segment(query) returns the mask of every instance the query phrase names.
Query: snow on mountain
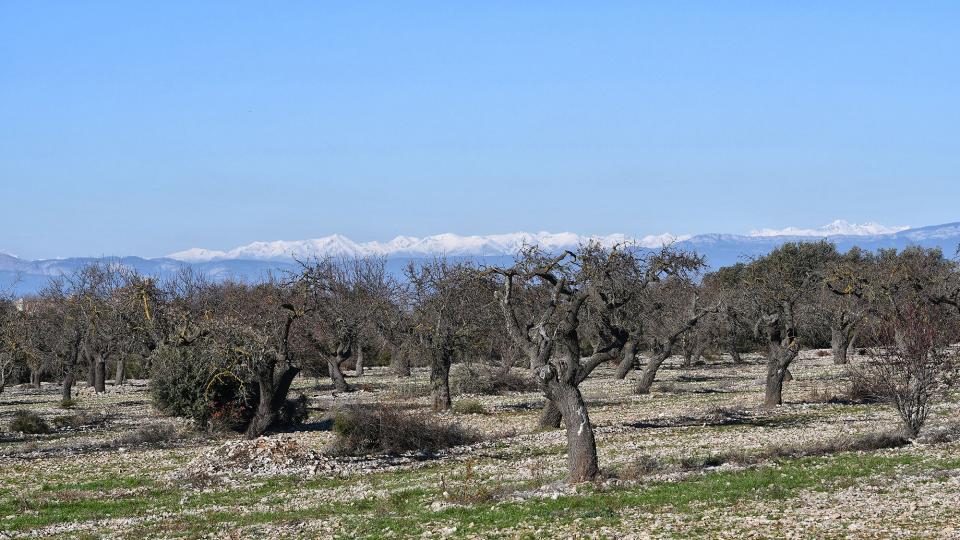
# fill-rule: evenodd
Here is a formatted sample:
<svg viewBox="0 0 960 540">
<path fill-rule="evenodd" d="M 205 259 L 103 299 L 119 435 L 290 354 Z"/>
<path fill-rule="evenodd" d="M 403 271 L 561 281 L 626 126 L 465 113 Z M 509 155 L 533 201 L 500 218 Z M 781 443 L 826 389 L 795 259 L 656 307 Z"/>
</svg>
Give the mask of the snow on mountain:
<svg viewBox="0 0 960 540">
<path fill-rule="evenodd" d="M 544 232 L 532 233 L 520 232 L 506 234 L 463 236 L 449 233 L 423 237 L 399 236 L 387 242 L 356 242 L 342 235 L 333 235 L 315 239 L 296 241 L 260 241 L 225 251 L 194 248 L 170 254 L 169 258 L 187 262 L 198 262 L 237 259 L 262 260 L 288 260 L 292 258 L 376 256 L 397 257 L 426 257 L 442 255 L 455 256 L 480 256 L 513 255 L 525 245 L 536 245 L 548 251 L 574 248 L 593 239 L 606 246 L 633 241 L 639 246 L 651 248 L 687 239 L 690 236 L 678 236 L 670 234 L 651 235 L 640 238 L 631 238 L 621 233 L 603 236 L 585 236 L 572 233 L 554 233 Z"/>
<path fill-rule="evenodd" d="M 807 228 L 789 227 L 782 229 L 763 229 L 751 231 L 750 236 L 758 237 L 783 236 L 824 237 L 835 236 L 862 236 L 892 234 L 909 229 L 909 226 L 886 226 L 871 222 L 860 224 L 851 223 L 844 220 L 836 220 L 822 227 L 811 229 Z"/>
</svg>

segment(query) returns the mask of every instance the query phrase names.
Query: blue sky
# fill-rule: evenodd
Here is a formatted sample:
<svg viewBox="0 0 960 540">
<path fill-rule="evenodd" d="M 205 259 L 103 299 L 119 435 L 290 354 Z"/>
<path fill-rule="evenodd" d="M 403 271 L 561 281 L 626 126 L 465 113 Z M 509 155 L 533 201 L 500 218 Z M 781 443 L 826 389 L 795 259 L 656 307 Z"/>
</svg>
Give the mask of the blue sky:
<svg viewBox="0 0 960 540">
<path fill-rule="evenodd" d="M 256 240 L 313 238 L 337 232 L 359 241 L 450 232 L 469 234 L 538 230 L 631 234 L 741 232 L 764 227 L 818 226 L 838 218 L 914 226 L 956 221 L 960 179 L 960 4 L 953 2 L 472 2 L 58 2 L 0 1 L 0 249 L 27 257 L 117 254 L 159 255 L 194 246 L 226 248 Z"/>
</svg>

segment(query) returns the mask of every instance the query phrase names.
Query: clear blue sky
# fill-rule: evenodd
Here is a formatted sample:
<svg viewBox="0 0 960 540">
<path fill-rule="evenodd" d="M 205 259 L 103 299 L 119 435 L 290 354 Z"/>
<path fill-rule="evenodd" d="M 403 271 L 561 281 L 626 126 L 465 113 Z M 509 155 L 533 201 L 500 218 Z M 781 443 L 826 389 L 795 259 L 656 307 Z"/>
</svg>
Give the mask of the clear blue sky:
<svg viewBox="0 0 960 540">
<path fill-rule="evenodd" d="M 914 226 L 960 220 L 960 3 L 956 2 L 337 2 L 54 2 L 1 0 L 0 13 L 0 249 L 28 257 L 116 254 L 160 255 L 189 247 L 227 248 L 257 240 L 312 238 L 338 232 L 360 241 L 447 232 L 470 234 L 535 230 L 638 234 L 748 231 L 759 227 L 817 226 L 837 218 Z"/>
</svg>

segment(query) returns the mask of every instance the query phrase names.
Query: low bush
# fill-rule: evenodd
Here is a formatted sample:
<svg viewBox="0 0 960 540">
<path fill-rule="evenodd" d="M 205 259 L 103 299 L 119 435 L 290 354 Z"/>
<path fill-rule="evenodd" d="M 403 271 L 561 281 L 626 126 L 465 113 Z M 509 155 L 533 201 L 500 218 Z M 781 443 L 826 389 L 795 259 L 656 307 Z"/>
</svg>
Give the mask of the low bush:
<svg viewBox="0 0 960 540">
<path fill-rule="evenodd" d="M 460 414 L 476 414 L 483 415 L 488 414 L 488 412 L 481 402 L 473 400 L 459 400 L 453 403 L 453 411 Z"/>
<path fill-rule="evenodd" d="M 154 444 L 172 441 L 181 437 L 175 425 L 169 423 L 159 422 L 146 425 L 134 430 L 123 433 L 114 439 L 113 444 L 119 446 L 132 446 L 146 444 Z"/>
<path fill-rule="evenodd" d="M 336 438 L 332 446 L 334 452 L 351 455 L 378 454 L 396 454 L 408 452 L 424 452 L 431 453 L 446 448 L 478 442 L 479 438 L 476 434 L 455 424 L 447 424 L 433 417 L 414 413 L 408 413 L 381 406 L 348 408 L 334 415 L 333 428 Z"/>
<path fill-rule="evenodd" d="M 10 431 L 14 432 L 18 432 L 26 434 L 49 434 L 51 430 L 47 422 L 37 413 L 30 411 L 16 411 L 10 424 Z"/>
<path fill-rule="evenodd" d="M 451 391 L 455 394 L 497 395 L 509 392 L 530 392 L 535 391 L 539 388 L 531 377 L 516 370 L 505 370 L 501 368 L 474 364 L 458 364 L 453 367 L 450 377 Z"/>
<path fill-rule="evenodd" d="M 59 403 L 59 407 L 65 409 L 70 409 L 76 406 L 77 405 L 77 401 L 73 399 L 64 399 Z"/>
</svg>

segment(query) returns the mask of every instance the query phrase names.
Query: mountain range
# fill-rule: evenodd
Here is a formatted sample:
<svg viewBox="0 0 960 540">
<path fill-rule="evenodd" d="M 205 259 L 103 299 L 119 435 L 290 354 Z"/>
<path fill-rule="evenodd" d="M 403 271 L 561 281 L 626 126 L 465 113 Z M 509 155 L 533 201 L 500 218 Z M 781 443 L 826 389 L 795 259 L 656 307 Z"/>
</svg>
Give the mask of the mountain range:
<svg viewBox="0 0 960 540">
<path fill-rule="evenodd" d="M 446 234 L 423 237 L 399 236 L 388 242 L 356 242 L 342 235 L 333 235 L 313 240 L 257 242 L 224 251 L 194 248 L 157 258 L 146 258 L 131 256 L 93 258 L 89 257 L 37 260 L 26 260 L 0 252 L 0 290 L 9 290 L 18 296 L 37 292 L 51 276 L 68 273 L 94 260 L 102 259 L 134 268 L 145 275 L 168 276 L 185 266 L 189 266 L 213 279 L 233 278 L 250 281 L 264 278 L 271 272 L 283 272 L 298 267 L 295 258 L 383 256 L 387 259 L 388 269 L 399 274 L 409 262 L 441 256 L 459 259 L 472 259 L 482 264 L 506 264 L 523 245 L 535 244 L 550 252 L 570 249 L 592 239 L 608 246 L 629 241 L 651 250 L 667 243 L 705 255 L 710 268 L 715 268 L 765 254 L 786 242 L 827 239 L 843 251 L 855 246 L 870 250 L 916 246 L 940 248 L 948 256 L 954 255 L 960 242 L 960 222 L 915 228 L 886 227 L 872 223 L 858 224 L 837 221 L 818 229 L 759 230 L 747 235 L 725 234 L 705 234 L 682 236 L 667 234 L 637 238 L 621 234 L 588 236 L 571 233 L 520 233 L 473 236 Z"/>
</svg>

